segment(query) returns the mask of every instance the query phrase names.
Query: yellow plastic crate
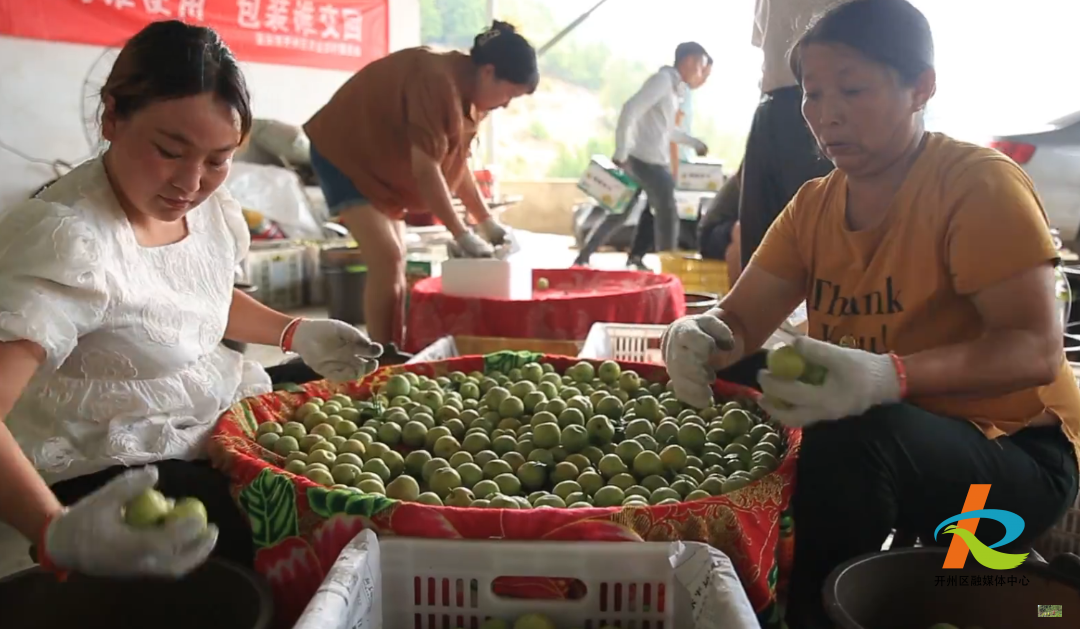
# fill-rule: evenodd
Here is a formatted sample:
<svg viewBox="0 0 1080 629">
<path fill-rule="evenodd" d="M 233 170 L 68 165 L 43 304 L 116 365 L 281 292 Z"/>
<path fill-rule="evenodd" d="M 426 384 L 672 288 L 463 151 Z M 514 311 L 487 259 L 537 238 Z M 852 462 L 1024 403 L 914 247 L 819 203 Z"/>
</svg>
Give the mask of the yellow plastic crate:
<svg viewBox="0 0 1080 629">
<path fill-rule="evenodd" d="M 730 289 L 727 270 L 727 264 L 723 261 L 704 259 L 697 252 L 667 252 L 659 254 L 662 273 L 674 275 L 678 277 L 682 283 L 686 292 L 706 292 L 721 295 L 726 294 Z"/>
</svg>

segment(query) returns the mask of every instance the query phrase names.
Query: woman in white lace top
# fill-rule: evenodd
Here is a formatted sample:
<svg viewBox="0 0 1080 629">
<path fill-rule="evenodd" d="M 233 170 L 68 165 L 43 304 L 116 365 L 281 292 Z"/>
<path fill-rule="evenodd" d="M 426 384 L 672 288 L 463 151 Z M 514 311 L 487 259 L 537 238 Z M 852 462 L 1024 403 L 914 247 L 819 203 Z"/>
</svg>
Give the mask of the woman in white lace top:
<svg viewBox="0 0 1080 629">
<path fill-rule="evenodd" d="M 218 554 L 249 565 L 253 554 L 247 523 L 230 499 L 227 480 L 205 462 L 205 442 L 219 415 L 239 398 L 271 390 L 267 372 L 221 344 L 222 339 L 273 345 L 298 353 L 316 372 L 333 379 L 356 379 L 374 368 L 381 349 L 353 327 L 337 321 L 292 319 L 233 289 L 233 269 L 246 254 L 251 240 L 239 206 L 222 187 L 234 152 L 251 128 L 249 97 L 242 74 L 228 49 L 213 30 L 172 21 L 151 24 L 125 45 L 103 89 L 102 131 L 110 145 L 104 155 L 81 165 L 29 201 L 0 210 L 0 420 L 0 518 L 38 544 L 39 561 L 56 569 L 103 574 L 183 574 L 203 561 L 217 542 Z M 198 497 L 206 504 L 212 525 L 208 530 L 184 521 L 146 532 L 121 524 L 121 504 L 156 482 L 165 495 Z"/>
</svg>

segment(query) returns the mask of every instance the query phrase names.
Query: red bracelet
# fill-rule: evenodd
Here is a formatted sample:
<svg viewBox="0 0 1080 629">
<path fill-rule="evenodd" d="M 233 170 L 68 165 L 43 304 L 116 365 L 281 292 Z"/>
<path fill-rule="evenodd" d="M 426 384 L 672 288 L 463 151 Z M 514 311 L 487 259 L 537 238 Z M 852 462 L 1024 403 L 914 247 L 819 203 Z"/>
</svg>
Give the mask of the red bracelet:
<svg viewBox="0 0 1080 629">
<path fill-rule="evenodd" d="M 908 395 L 908 381 L 906 368 L 901 357 L 894 353 L 888 353 L 889 356 L 892 361 L 900 387 L 900 399 L 906 399 Z"/>
<path fill-rule="evenodd" d="M 45 571 L 53 573 L 59 582 L 66 581 L 70 573 L 58 567 L 53 561 L 47 550 L 46 543 L 47 534 L 52 521 L 63 511 L 59 511 L 50 515 L 47 519 L 38 537 L 38 548 L 37 557 L 39 566 Z"/>
<path fill-rule="evenodd" d="M 290 353 L 292 349 L 293 338 L 299 325 L 304 319 L 302 318 L 295 318 L 283 329 L 279 344 L 279 348 L 286 353 Z"/>
</svg>

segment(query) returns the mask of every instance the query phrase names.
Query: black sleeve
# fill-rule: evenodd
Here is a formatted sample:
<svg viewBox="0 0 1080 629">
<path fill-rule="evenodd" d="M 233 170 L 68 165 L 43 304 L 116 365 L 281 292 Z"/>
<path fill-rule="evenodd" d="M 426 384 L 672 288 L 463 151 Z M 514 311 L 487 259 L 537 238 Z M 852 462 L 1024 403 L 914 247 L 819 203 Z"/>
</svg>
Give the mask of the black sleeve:
<svg viewBox="0 0 1080 629">
<path fill-rule="evenodd" d="M 738 213 L 739 207 L 741 170 L 726 181 L 715 196 L 705 212 L 699 225 L 699 250 L 703 257 L 711 259 L 723 260 L 727 249 L 731 243 L 731 237 L 734 226 L 739 219 Z"/>
</svg>

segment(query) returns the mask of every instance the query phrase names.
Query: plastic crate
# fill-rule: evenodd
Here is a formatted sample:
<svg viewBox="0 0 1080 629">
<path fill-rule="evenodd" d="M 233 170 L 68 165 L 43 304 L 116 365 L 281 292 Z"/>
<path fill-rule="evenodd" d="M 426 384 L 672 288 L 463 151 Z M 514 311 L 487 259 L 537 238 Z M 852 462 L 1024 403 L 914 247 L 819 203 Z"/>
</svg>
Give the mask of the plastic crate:
<svg viewBox="0 0 1080 629">
<path fill-rule="evenodd" d="M 594 323 L 578 356 L 582 358 L 663 364 L 663 359 L 660 347 L 660 340 L 667 326 L 659 325 L 604 323 Z"/>
<path fill-rule="evenodd" d="M 264 305 L 280 310 L 303 307 L 305 300 L 307 279 L 305 273 L 305 260 L 308 255 L 306 246 L 293 241 L 266 241 L 253 244 L 247 256 L 241 263 L 242 275 L 258 289 L 253 296 Z"/>
<path fill-rule="evenodd" d="M 667 326 L 659 325 L 601 323 L 594 323 L 578 357 L 582 358 L 664 364 L 660 346 L 660 341 Z M 763 345 L 763 349 L 770 349 L 782 343 L 791 343 L 795 334 L 783 328 L 774 333 Z"/>
<path fill-rule="evenodd" d="M 695 252 L 665 252 L 658 255 L 662 273 L 677 276 L 683 284 L 685 290 L 689 292 L 708 292 L 722 295 L 727 293 L 730 289 L 728 278 L 727 265 L 724 261 L 705 259 Z"/>
<path fill-rule="evenodd" d="M 758 622 L 727 556 L 701 543 L 599 542 L 532 542 L 505 540 L 438 540 L 385 536 L 377 538 L 369 531 L 362 531 L 342 552 L 334 568 L 294 629 L 341 629 L 357 627 L 391 629 L 476 629 L 491 616 L 511 620 L 528 613 L 544 614 L 560 628 L 599 629 L 606 626 L 641 629 L 757 629 Z M 504 598 L 494 593 L 493 583 L 506 577 L 578 580 L 585 590 L 579 599 Z"/>
</svg>

